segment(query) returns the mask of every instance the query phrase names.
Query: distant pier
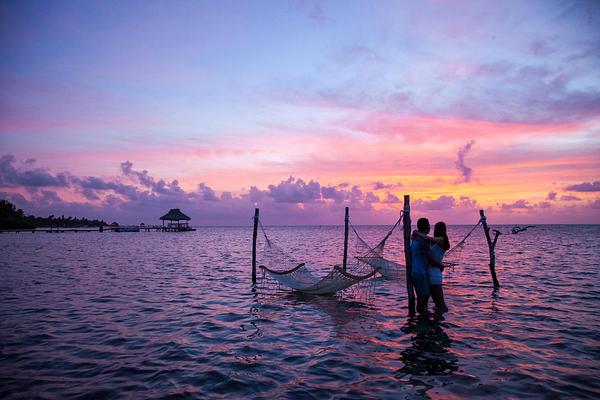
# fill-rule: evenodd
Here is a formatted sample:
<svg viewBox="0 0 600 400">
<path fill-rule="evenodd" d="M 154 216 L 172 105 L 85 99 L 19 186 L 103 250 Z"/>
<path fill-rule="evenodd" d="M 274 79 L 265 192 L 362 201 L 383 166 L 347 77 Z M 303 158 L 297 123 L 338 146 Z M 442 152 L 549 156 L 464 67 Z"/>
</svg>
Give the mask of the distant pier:
<svg viewBox="0 0 600 400">
<path fill-rule="evenodd" d="M 60 233 L 99 232 L 168 232 L 179 232 L 194 231 L 197 229 L 186 226 L 174 224 L 168 224 L 166 225 L 153 225 L 151 226 L 145 225 L 116 226 L 94 227 L 68 228 L 64 227 L 43 227 L 31 229 L 16 229 L 0 230 L 0 233 Z"/>
<path fill-rule="evenodd" d="M 195 231 L 196 229 L 189 226 L 188 222 L 191 218 L 183 213 L 177 208 L 171 210 L 160 218 L 162 225 L 147 225 L 143 223 L 136 225 L 131 225 L 115 226 L 111 225 L 95 227 L 53 227 L 55 226 L 23 229 L 0 229 L 0 233 L 35 233 L 39 232 L 52 233 L 64 233 L 69 232 L 73 233 L 82 232 L 102 232 L 106 231 L 119 232 L 184 232 Z"/>
</svg>

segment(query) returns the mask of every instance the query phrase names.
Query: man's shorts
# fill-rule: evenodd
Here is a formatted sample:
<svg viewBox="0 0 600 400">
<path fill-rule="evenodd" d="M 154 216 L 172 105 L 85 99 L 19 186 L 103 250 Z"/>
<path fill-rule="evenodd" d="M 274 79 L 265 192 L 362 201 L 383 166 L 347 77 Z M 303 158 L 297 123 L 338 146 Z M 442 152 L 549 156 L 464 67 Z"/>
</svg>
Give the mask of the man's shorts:
<svg viewBox="0 0 600 400">
<path fill-rule="evenodd" d="M 424 297 L 429 296 L 429 285 L 428 278 L 426 274 L 414 274 L 414 272 L 411 276 L 413 285 L 415 289 L 417 296 Z"/>
</svg>

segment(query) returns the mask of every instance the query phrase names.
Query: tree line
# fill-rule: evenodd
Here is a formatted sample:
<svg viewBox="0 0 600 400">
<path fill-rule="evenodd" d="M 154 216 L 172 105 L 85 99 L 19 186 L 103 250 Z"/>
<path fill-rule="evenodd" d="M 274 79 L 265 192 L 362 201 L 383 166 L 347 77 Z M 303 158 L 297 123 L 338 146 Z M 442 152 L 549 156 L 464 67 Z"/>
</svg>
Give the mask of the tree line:
<svg viewBox="0 0 600 400">
<path fill-rule="evenodd" d="M 62 214 L 59 218 L 51 214 L 47 217 L 38 217 L 31 215 L 26 215 L 22 209 L 18 209 L 15 205 L 6 200 L 0 200 L 0 229 L 33 229 L 37 227 L 62 227 L 66 228 L 89 227 L 109 226 L 109 224 L 103 220 L 72 217 L 70 216 L 66 217 Z M 118 226 L 117 222 L 113 222 L 110 226 Z"/>
</svg>

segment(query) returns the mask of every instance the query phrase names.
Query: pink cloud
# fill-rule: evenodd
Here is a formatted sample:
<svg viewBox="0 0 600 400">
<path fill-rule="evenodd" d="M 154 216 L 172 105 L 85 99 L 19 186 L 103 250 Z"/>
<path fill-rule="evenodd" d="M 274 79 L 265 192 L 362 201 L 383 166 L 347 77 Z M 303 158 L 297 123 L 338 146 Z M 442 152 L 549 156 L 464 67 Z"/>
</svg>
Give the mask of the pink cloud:
<svg viewBox="0 0 600 400">
<path fill-rule="evenodd" d="M 579 132 L 589 125 L 588 123 L 531 124 L 523 123 L 499 122 L 471 119 L 464 119 L 409 115 L 402 115 L 386 113 L 371 113 L 361 118 L 349 117 L 346 123 L 349 128 L 390 139 L 396 138 L 406 143 L 418 144 L 426 142 L 434 142 L 440 140 L 463 141 L 482 136 L 489 138 L 533 136 L 540 136 Z"/>
</svg>

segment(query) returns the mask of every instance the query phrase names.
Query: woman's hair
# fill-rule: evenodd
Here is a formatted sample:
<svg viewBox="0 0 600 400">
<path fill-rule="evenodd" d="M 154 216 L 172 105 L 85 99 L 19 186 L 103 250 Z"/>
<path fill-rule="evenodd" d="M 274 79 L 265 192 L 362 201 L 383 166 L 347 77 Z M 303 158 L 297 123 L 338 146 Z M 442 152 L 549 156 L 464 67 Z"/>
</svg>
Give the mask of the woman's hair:
<svg viewBox="0 0 600 400">
<path fill-rule="evenodd" d="M 445 223 L 440 221 L 435 224 L 434 229 L 433 236 L 436 237 L 441 237 L 444 239 L 444 243 L 442 247 L 445 251 L 449 250 L 450 248 L 450 243 L 447 234 L 447 230 L 446 225 Z"/>
</svg>

